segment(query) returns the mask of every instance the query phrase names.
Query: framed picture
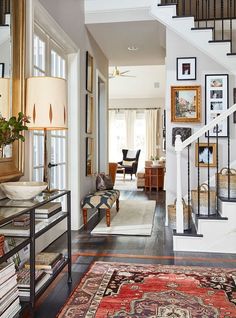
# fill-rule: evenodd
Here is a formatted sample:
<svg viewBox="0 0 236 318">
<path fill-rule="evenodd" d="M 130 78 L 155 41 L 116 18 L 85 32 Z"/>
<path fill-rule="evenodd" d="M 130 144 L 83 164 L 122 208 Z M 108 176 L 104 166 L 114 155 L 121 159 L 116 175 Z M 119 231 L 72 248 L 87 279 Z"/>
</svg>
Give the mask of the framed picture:
<svg viewBox="0 0 236 318">
<path fill-rule="evenodd" d="M 228 74 L 212 74 L 210 75 L 205 75 L 205 124 L 207 124 L 213 120 L 228 108 Z M 209 132 L 209 137 L 215 137 L 218 135 L 218 137 L 228 137 L 228 119 L 222 122 L 218 125 L 218 134 L 217 132 L 217 127 L 213 127 Z"/>
<path fill-rule="evenodd" d="M 86 176 L 91 176 L 93 173 L 93 139 L 89 137 L 86 137 Z"/>
<path fill-rule="evenodd" d="M 177 80 L 196 80 L 196 57 L 184 57 L 180 58 L 177 58 L 177 64 L 176 62 L 177 72 Z"/>
<path fill-rule="evenodd" d="M 172 146 L 175 146 L 175 143 L 176 135 L 180 135 L 181 137 L 182 142 L 191 136 L 192 132 L 192 129 L 191 128 L 181 127 L 174 127 L 172 130 Z"/>
<path fill-rule="evenodd" d="M 199 143 L 199 146 L 197 142 L 196 144 L 195 153 L 195 165 L 198 166 L 198 161 L 200 167 L 208 167 L 208 160 L 209 162 L 209 167 L 216 167 L 216 144 L 214 143 Z"/>
<path fill-rule="evenodd" d="M 233 104 L 236 104 L 236 88 L 233 88 Z M 233 123 L 236 123 L 236 112 L 234 112 L 233 115 Z"/>
<path fill-rule="evenodd" d="M 171 86 L 171 122 L 200 122 L 200 117 L 201 93 L 201 86 Z"/>
<path fill-rule="evenodd" d="M 93 92 L 93 58 L 89 53 L 87 50 L 86 55 L 86 90 L 91 93 Z"/>
<path fill-rule="evenodd" d="M 5 64 L 4 63 L 0 63 L 0 77 L 3 78 L 4 78 L 5 72 Z"/>
<path fill-rule="evenodd" d="M 93 111 L 94 107 L 93 100 L 93 96 L 89 95 L 91 94 L 86 94 L 86 133 L 88 134 L 92 134 L 93 130 Z"/>
</svg>

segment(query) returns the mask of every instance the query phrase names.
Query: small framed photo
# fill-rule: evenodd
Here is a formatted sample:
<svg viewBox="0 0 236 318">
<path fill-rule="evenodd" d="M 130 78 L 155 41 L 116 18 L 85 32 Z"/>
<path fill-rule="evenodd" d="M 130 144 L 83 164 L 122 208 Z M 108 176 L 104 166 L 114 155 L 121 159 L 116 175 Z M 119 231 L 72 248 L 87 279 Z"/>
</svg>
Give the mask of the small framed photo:
<svg viewBox="0 0 236 318">
<path fill-rule="evenodd" d="M 86 176 L 91 176 L 93 173 L 93 138 L 87 137 L 86 138 Z"/>
<path fill-rule="evenodd" d="M 3 78 L 4 78 L 5 72 L 5 64 L 4 63 L 0 63 L 0 77 Z"/>
<path fill-rule="evenodd" d="M 201 98 L 201 86 L 171 86 L 171 122 L 200 122 L 201 118 L 200 114 Z"/>
<path fill-rule="evenodd" d="M 89 53 L 87 50 L 86 55 L 86 90 L 91 93 L 93 92 L 93 58 Z"/>
<path fill-rule="evenodd" d="M 205 77 L 205 124 L 207 124 L 213 120 L 228 108 L 228 74 L 206 74 Z M 209 132 L 209 137 L 228 137 L 228 119 L 220 123 L 217 127 L 213 127 Z M 206 138 L 208 135 L 206 133 Z"/>
<path fill-rule="evenodd" d="M 175 146 L 176 135 L 180 135 L 181 136 L 181 140 L 182 142 L 189 138 L 192 134 L 192 129 L 187 127 L 174 127 L 172 130 L 172 146 Z"/>
<path fill-rule="evenodd" d="M 92 134 L 93 130 L 93 116 L 94 104 L 93 100 L 94 100 L 92 95 L 88 94 L 86 94 L 86 133 L 88 134 Z"/>
<path fill-rule="evenodd" d="M 180 57 L 182 58 L 177 58 L 177 80 L 196 80 L 196 57 Z"/>
<path fill-rule="evenodd" d="M 216 144 L 214 143 L 196 143 L 195 154 L 195 165 L 198 166 L 198 162 L 200 167 L 208 167 L 208 161 L 209 163 L 209 167 L 216 167 Z"/>
</svg>

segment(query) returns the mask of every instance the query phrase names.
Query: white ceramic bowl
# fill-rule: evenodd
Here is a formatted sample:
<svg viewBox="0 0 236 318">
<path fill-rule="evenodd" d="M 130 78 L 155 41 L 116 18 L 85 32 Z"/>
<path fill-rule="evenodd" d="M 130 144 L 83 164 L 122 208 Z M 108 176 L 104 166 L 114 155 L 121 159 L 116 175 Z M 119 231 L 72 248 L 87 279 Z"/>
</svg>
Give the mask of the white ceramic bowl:
<svg viewBox="0 0 236 318">
<path fill-rule="evenodd" d="M 5 194 L 9 199 L 16 200 L 29 200 L 33 198 L 39 194 L 44 190 L 45 190 L 47 186 L 47 182 L 5 182 L 7 183 L 2 183 L 0 184 L 1 188 Z"/>
</svg>

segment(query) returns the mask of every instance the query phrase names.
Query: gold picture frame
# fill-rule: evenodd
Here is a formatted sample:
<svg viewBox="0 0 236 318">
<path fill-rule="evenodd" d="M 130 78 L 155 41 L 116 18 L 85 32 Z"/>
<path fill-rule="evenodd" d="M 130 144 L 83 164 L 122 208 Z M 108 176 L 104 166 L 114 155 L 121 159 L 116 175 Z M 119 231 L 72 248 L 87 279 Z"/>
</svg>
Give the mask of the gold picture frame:
<svg viewBox="0 0 236 318">
<path fill-rule="evenodd" d="M 93 122 L 94 104 L 94 99 L 92 95 L 88 94 L 86 94 L 86 133 L 88 134 L 92 134 L 93 132 Z"/>
<path fill-rule="evenodd" d="M 86 90 L 91 93 L 93 93 L 93 58 L 87 50 L 86 55 Z"/>
<path fill-rule="evenodd" d="M 201 114 L 200 110 L 201 102 L 201 86 L 171 86 L 171 122 L 201 122 Z"/>
<path fill-rule="evenodd" d="M 216 167 L 216 143 L 196 143 L 195 146 L 195 166 L 198 167 L 198 163 L 200 167 L 208 167 L 208 157 L 209 159 L 209 167 Z"/>
<path fill-rule="evenodd" d="M 87 137 L 86 138 L 86 176 L 91 176 L 93 173 L 93 151 L 94 149 L 93 138 Z"/>
</svg>

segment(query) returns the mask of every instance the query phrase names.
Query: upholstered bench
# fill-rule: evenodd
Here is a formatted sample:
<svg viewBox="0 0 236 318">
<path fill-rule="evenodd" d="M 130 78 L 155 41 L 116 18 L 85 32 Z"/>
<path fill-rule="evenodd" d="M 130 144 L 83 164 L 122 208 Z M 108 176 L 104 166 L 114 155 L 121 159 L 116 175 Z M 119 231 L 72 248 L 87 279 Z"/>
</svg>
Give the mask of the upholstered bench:
<svg viewBox="0 0 236 318">
<path fill-rule="evenodd" d="M 86 195 L 81 202 L 81 205 L 83 213 L 83 219 L 84 225 L 86 228 L 87 222 L 87 210 L 89 209 L 93 209 L 95 208 L 99 210 L 101 209 L 105 209 L 106 211 L 106 221 L 108 228 L 110 225 L 110 211 L 114 203 L 116 202 L 116 209 L 118 213 L 119 207 L 119 198 L 120 194 L 119 190 L 112 189 L 114 190 L 108 190 L 98 191 L 92 194 Z"/>
</svg>

